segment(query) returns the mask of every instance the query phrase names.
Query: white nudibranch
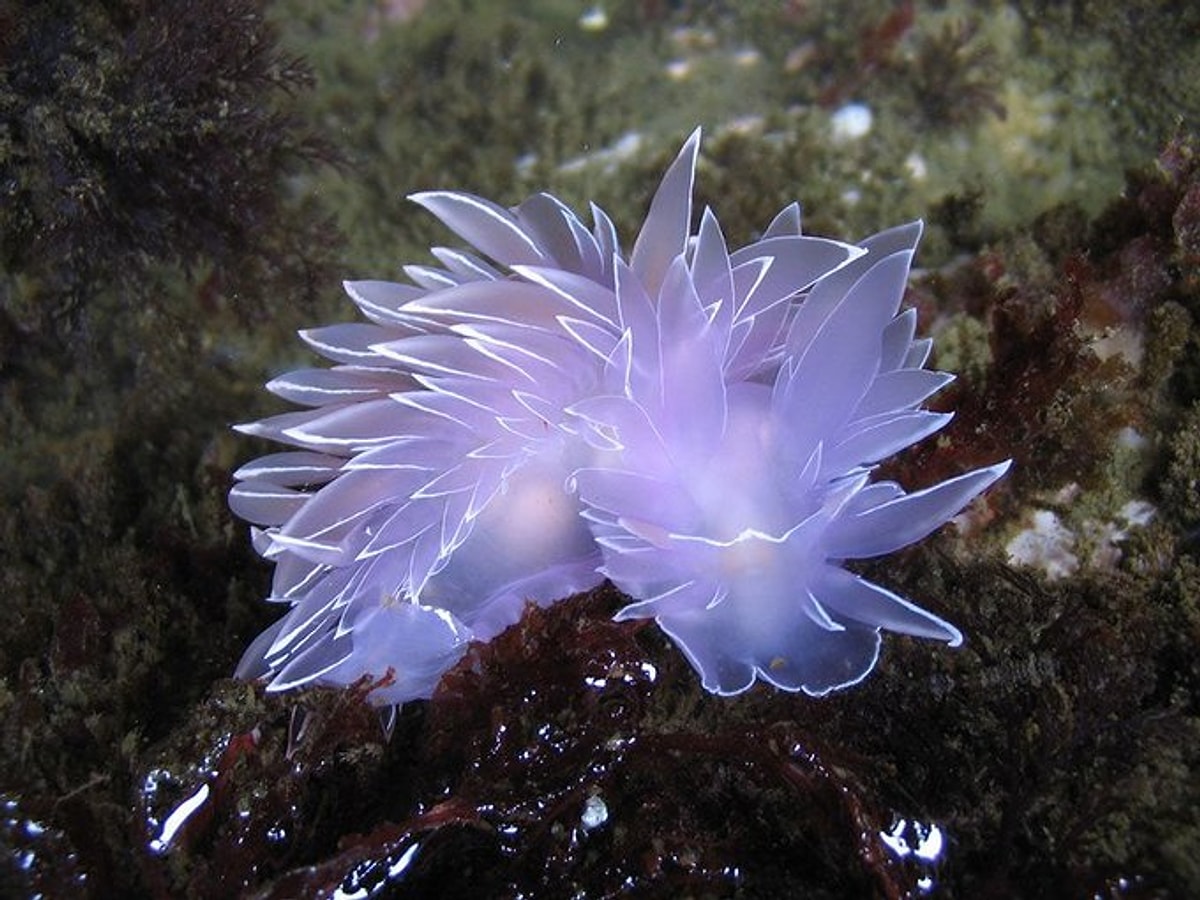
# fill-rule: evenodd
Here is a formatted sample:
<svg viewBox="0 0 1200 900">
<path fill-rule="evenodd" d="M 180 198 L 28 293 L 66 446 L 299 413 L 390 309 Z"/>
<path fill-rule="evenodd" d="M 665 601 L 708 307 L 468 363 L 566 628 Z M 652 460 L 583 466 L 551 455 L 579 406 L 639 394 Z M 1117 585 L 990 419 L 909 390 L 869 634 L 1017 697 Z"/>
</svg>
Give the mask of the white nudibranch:
<svg viewBox="0 0 1200 900">
<path fill-rule="evenodd" d="M 427 697 L 472 640 L 488 640 L 517 621 L 526 602 L 549 605 L 609 579 L 632 599 L 617 618 L 653 618 L 685 653 L 709 691 L 735 695 L 761 678 L 780 688 L 817 695 L 861 681 L 876 663 L 882 629 L 959 644 L 953 625 L 845 569 L 843 562 L 891 553 L 940 527 L 1008 470 L 1004 461 L 910 493 L 893 481 L 871 480 L 876 464 L 944 427 L 951 417 L 922 407 L 952 376 L 925 368 L 931 341 L 915 337 L 916 312 L 899 309 L 922 224 L 901 225 L 854 244 L 802 234 L 797 204 L 780 211 L 757 241 L 730 251 L 713 211 L 705 209 L 693 231 L 691 197 L 700 137 L 696 131 L 666 173 L 630 253 L 622 251 L 610 218 L 593 205 L 590 227 L 553 196 L 538 193 L 510 210 L 474 195 L 436 190 L 412 196 L 474 249 L 433 248 L 438 265 L 405 267 L 409 283 L 350 282 L 344 287 L 367 321 L 302 332 L 305 342 L 334 365 L 300 370 L 268 383 L 268 390 L 305 407 L 238 428 L 292 447 L 239 468 L 229 502 L 237 514 L 253 523 L 253 545 L 276 566 L 270 598 L 285 614 L 248 648 L 236 672 L 278 691 L 310 684 L 349 685 L 367 675 L 383 683 L 369 697 L 381 705 Z"/>
</svg>

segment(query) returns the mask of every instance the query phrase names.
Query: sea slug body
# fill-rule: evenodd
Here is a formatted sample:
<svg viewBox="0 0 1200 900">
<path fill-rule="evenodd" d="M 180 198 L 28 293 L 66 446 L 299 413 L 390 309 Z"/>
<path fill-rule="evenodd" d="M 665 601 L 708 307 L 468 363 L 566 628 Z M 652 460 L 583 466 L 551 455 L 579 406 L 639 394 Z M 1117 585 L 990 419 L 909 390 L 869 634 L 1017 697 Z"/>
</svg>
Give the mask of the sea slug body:
<svg viewBox="0 0 1200 900">
<path fill-rule="evenodd" d="M 903 225 L 854 244 L 803 235 L 796 204 L 782 211 L 755 242 L 730 252 L 714 214 L 705 209 L 693 234 L 691 196 L 700 136 L 695 132 L 666 173 L 630 254 L 621 252 L 612 221 L 593 205 L 591 229 L 555 198 L 539 193 L 510 210 L 473 195 L 435 190 L 412 196 L 475 249 L 433 249 L 440 266 L 406 266 L 409 283 L 347 282 L 346 291 L 368 321 L 304 331 L 305 342 L 335 365 L 297 371 L 268 383 L 271 392 L 306 407 L 239 428 L 293 446 L 237 470 L 231 508 L 253 524 L 254 547 L 276 566 L 270 598 L 285 614 L 246 649 L 237 674 L 267 680 L 269 690 L 377 679 L 372 701 L 389 705 L 427 696 L 472 640 L 488 640 L 517 620 L 526 602 L 548 605 L 609 579 L 633 599 L 617 618 L 654 618 L 689 658 L 709 691 L 735 695 L 761 678 L 781 688 L 819 694 L 858 682 L 875 666 L 882 629 L 958 644 L 962 636 L 952 625 L 844 569 L 842 561 L 883 555 L 927 536 L 1006 472 L 1005 461 L 909 494 L 897 483 L 870 479 L 875 464 L 943 427 L 951 416 L 921 408 L 952 376 L 924 369 L 931 342 L 915 338 L 915 312 L 899 309 L 921 225 Z"/>
</svg>

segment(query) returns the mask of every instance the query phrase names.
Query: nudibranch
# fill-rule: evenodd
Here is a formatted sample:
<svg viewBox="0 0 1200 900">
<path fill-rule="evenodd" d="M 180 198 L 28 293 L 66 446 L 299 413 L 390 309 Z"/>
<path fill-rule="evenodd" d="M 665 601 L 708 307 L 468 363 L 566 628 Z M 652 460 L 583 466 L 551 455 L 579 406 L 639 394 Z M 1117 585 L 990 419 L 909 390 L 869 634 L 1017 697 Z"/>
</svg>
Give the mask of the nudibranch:
<svg viewBox="0 0 1200 900">
<path fill-rule="evenodd" d="M 711 692 L 736 695 L 761 679 L 784 690 L 820 695 L 861 681 L 877 662 L 882 629 L 958 645 L 963 637 L 951 624 L 845 568 L 844 562 L 887 554 L 929 535 L 1005 473 L 1005 461 L 914 491 L 871 476 L 879 462 L 944 427 L 951 415 L 922 408 L 953 376 L 925 368 L 932 343 L 915 335 L 916 311 L 899 309 L 922 224 L 911 222 L 852 244 L 802 233 L 799 205 L 788 206 L 749 245 L 730 251 L 713 211 L 705 209 L 693 229 L 692 192 L 701 135 L 696 131 L 667 170 L 630 252 L 622 251 L 611 219 L 593 204 L 590 225 L 549 194 L 537 194 L 511 209 L 463 192 L 429 191 L 411 196 L 472 249 L 433 248 L 436 265 L 405 266 L 408 282 L 348 281 L 344 289 L 367 321 L 302 331 L 306 344 L 334 365 L 303 369 L 268 382 L 269 391 L 304 408 L 238 428 L 292 447 L 240 467 L 229 499 L 236 514 L 253 523 L 253 546 L 275 566 L 270 598 L 284 614 L 247 648 L 236 674 L 266 680 L 269 691 L 376 680 L 372 702 L 390 705 L 428 696 L 471 641 L 486 641 L 516 622 L 527 602 L 549 605 L 610 579 L 630 599 L 617 618 L 653 618 L 683 651 Z"/>
</svg>

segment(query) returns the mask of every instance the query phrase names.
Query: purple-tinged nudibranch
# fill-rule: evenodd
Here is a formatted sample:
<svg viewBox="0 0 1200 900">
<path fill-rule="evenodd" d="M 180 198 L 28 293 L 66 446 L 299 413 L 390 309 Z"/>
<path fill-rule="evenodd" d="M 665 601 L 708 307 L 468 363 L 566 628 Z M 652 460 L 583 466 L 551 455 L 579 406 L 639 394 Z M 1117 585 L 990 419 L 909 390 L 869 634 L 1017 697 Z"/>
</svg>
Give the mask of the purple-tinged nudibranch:
<svg viewBox="0 0 1200 900">
<path fill-rule="evenodd" d="M 285 614 L 246 650 L 237 674 L 268 679 L 269 690 L 377 679 L 372 701 L 389 705 L 427 696 L 472 640 L 487 641 L 517 621 L 526 602 L 548 605 L 609 579 L 632 599 L 617 618 L 653 618 L 686 654 L 709 691 L 736 695 L 761 678 L 783 689 L 817 695 L 861 681 L 876 663 L 882 629 L 959 644 L 962 636 L 951 624 L 843 568 L 844 561 L 884 555 L 930 534 L 1005 473 L 1007 461 L 910 493 L 895 482 L 871 480 L 874 465 L 945 426 L 951 415 L 921 408 L 952 376 L 924 368 L 931 341 L 915 338 L 915 311 L 899 309 L 921 224 L 902 225 L 853 244 L 801 234 L 799 206 L 784 208 L 756 242 L 730 252 L 714 213 L 705 209 L 693 234 L 691 197 L 700 137 L 696 131 L 667 171 L 631 252 L 624 254 L 606 213 L 593 205 L 591 228 L 554 197 L 540 193 L 509 210 L 474 195 L 436 190 L 412 196 L 474 249 L 433 248 L 438 265 L 405 267 L 409 283 L 347 282 L 346 291 L 368 321 L 303 331 L 302 338 L 334 366 L 304 369 L 270 381 L 268 390 L 305 407 L 239 428 L 293 447 L 239 468 L 230 505 L 252 524 L 255 548 L 276 565 L 270 598 Z"/>
</svg>

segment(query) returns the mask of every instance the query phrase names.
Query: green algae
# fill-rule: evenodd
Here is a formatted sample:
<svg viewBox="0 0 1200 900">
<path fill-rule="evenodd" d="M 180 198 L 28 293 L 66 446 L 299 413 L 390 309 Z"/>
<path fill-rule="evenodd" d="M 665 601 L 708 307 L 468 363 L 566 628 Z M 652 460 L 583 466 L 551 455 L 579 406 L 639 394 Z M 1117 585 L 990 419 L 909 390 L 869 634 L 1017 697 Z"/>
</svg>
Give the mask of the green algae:
<svg viewBox="0 0 1200 900">
<path fill-rule="evenodd" d="M 1179 419 L 1166 445 L 1165 452 L 1165 473 L 1161 486 L 1167 512 L 1180 525 L 1191 528 L 1200 521 L 1200 404 L 1186 411 Z"/>
<path fill-rule="evenodd" d="M 701 8 L 672 16 L 657 4 L 606 3 L 607 28 L 584 29 L 576 5 L 549 3 L 533 11 L 457 0 L 435 4 L 389 28 L 380 13 L 317 0 L 284 0 L 274 11 L 289 47 L 307 56 L 319 86 L 305 101 L 311 120 L 321 122 L 350 162 L 347 168 L 304 180 L 301 189 L 324 197 L 351 241 L 346 261 L 354 271 L 393 272 L 398 261 L 418 257 L 439 231 L 402 201 L 408 192 L 451 184 L 511 203 L 533 190 L 550 189 L 575 206 L 596 199 L 618 223 L 637 220 L 645 200 L 645 174 L 697 123 L 710 130 L 704 155 L 717 166 L 700 181 L 733 236 L 753 234 L 785 202 L 800 196 L 818 229 L 835 234 L 865 234 L 886 222 L 917 218 L 963 197 L 976 197 L 977 215 L 969 237 L 934 222 L 921 257 L 931 265 L 1021 226 L 1041 212 L 1074 203 L 1092 215 L 1119 190 L 1123 170 L 1152 153 L 1179 113 L 1200 110 L 1197 82 L 1173 78 L 1169 90 L 1177 105 L 1165 111 L 1156 94 L 1129 94 L 1122 77 L 1130 72 L 1113 20 L 1097 14 L 1076 19 L 998 3 L 930 8 L 865 0 L 832 8 L 747 3 L 736 16 Z M 831 115 L 847 102 L 863 103 L 874 113 L 872 129 L 860 140 L 833 141 Z M 1190 57 L 1183 36 L 1161 26 L 1139 51 L 1183 64 Z M 642 136 L 642 150 L 589 166 L 565 165 L 614 146 L 631 133 Z"/>
<path fill-rule="evenodd" d="M 992 360 L 988 328 L 975 317 L 959 312 L 937 327 L 936 334 L 936 365 L 941 369 L 963 375 L 978 382 L 984 378 Z"/>
</svg>

